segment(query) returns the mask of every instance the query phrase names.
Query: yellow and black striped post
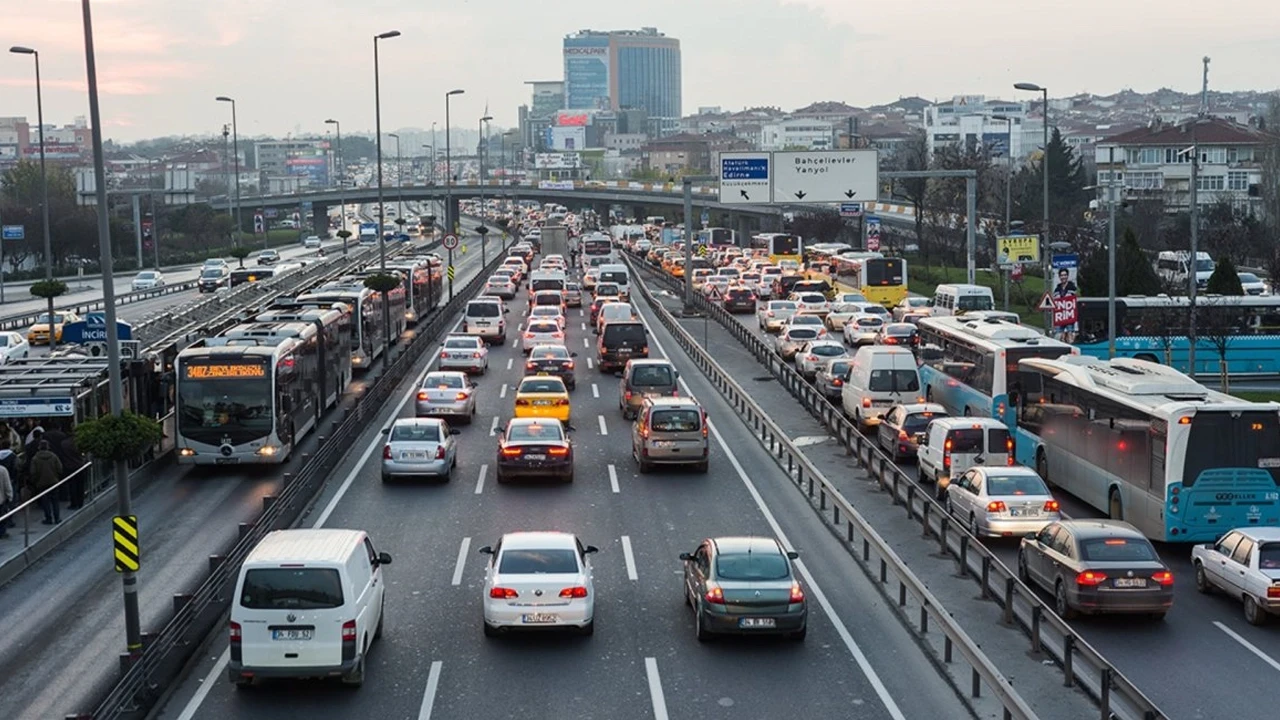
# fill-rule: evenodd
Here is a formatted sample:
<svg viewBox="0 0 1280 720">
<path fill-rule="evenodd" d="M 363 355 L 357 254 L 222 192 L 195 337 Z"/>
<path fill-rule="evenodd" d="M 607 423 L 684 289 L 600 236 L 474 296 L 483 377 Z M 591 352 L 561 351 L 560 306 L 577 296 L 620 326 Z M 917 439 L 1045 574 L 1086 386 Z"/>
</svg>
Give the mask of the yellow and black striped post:
<svg viewBox="0 0 1280 720">
<path fill-rule="evenodd" d="M 140 550 L 138 528 L 136 515 L 113 516 L 114 567 L 116 572 L 137 572 L 140 566 Z"/>
<path fill-rule="evenodd" d="M 447 269 L 447 276 L 449 281 L 452 282 L 455 277 L 455 270 L 454 266 L 450 265 Z"/>
</svg>

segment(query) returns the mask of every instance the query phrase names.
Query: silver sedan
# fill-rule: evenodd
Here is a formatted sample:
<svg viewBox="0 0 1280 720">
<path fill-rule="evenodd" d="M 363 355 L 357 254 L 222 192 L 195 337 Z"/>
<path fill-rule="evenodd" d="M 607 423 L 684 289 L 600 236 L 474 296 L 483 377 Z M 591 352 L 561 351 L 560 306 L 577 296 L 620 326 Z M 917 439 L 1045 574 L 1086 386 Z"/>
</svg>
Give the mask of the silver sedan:
<svg viewBox="0 0 1280 720">
<path fill-rule="evenodd" d="M 471 423 L 476 411 L 476 386 L 463 371 L 436 371 L 426 374 L 417 393 L 415 401 L 415 412 L 418 417 L 454 417 L 467 424 Z"/>
<path fill-rule="evenodd" d="M 457 443 L 455 437 L 459 433 L 444 420 L 432 418 L 400 418 L 382 432 L 388 436 L 384 447 L 381 474 L 384 483 L 398 477 L 435 477 L 449 480 L 456 465 Z"/>
<path fill-rule="evenodd" d="M 760 329 L 769 332 L 775 332 L 781 330 L 790 319 L 797 312 L 797 303 L 787 300 L 772 300 L 760 305 L 757 311 L 757 318 Z"/>
</svg>

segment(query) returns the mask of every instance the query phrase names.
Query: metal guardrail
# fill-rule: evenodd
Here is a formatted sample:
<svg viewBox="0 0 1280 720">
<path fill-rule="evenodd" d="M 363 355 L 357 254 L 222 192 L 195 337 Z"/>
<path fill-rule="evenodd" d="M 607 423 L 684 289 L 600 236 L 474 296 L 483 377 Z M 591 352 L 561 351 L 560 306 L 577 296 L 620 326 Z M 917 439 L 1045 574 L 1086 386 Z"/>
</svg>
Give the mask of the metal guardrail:
<svg viewBox="0 0 1280 720">
<path fill-rule="evenodd" d="M 1126 720 L 1167 720 L 1167 715 L 1098 651 L 1064 621 L 1024 582 L 959 522 L 954 522 L 943 506 L 917 481 L 909 476 L 868 439 L 828 399 L 745 326 L 725 310 L 695 293 L 694 306 L 729 331 L 807 410 L 825 426 L 890 497 L 894 505 L 903 505 L 908 518 L 921 523 L 924 538 L 937 540 L 940 553 L 954 557 L 960 573 L 977 581 L 982 599 L 994 602 L 1003 609 L 1001 623 L 1021 628 L 1030 639 L 1032 652 L 1045 651 L 1060 665 L 1066 686 L 1080 685 L 1098 704 L 1103 718 Z M 826 494 L 835 492 L 825 486 L 816 491 L 812 474 L 805 489 L 811 497 L 819 491 L 821 507 L 827 509 Z M 675 282 L 645 265 L 644 274 L 675 289 Z M 786 436 L 779 430 L 774 430 L 770 441 L 786 443 Z M 845 510 L 835 509 L 834 523 Z M 767 417 L 753 423 L 753 428 L 767 422 Z M 639 264 L 627 259 L 633 269 Z M 649 299 L 642 282 L 638 284 Z"/>
<path fill-rule="evenodd" d="M 448 326 L 450 321 L 480 288 L 502 259 L 501 252 L 429 319 L 368 387 L 341 421 L 332 421 L 328 434 L 321 430 L 316 453 L 307 456 L 297 474 L 286 474 L 280 495 L 263 497 L 263 514 L 254 522 L 240 524 L 238 541 L 222 554 L 209 556 L 209 575 L 194 592 L 174 595 L 174 614 L 159 633 L 144 637 L 144 649 L 91 715 L 68 715 L 72 718 L 143 720 L 228 611 L 241 564 L 255 545 L 269 532 L 294 525 L 348 453 L 349 449 L 382 411 L 398 384 L 405 379 L 424 355 L 427 348 Z M 217 682 L 218 678 L 208 678 L 205 682 Z"/>
<path fill-rule="evenodd" d="M 683 349 L 737 412 L 798 488 L 805 493 L 825 520 L 833 525 L 846 548 L 863 566 L 869 576 L 875 574 L 881 585 L 888 585 L 890 576 L 897 582 L 898 608 L 906 607 L 908 595 L 920 606 L 914 629 L 924 636 L 933 626 L 943 633 L 944 663 L 951 664 L 956 650 L 971 669 L 970 693 L 979 698 L 983 686 L 991 690 L 1002 706 L 1004 720 L 1033 720 L 1038 717 L 987 656 L 959 625 L 937 598 L 829 480 L 808 459 L 742 386 L 737 383 L 650 292 L 644 283 L 634 283 L 643 298 Z"/>
<path fill-rule="evenodd" d="M 197 287 L 197 281 L 188 281 L 151 289 L 119 294 L 115 296 L 115 306 L 121 306 L 170 294 L 188 291 Z M 26 329 L 40 320 L 47 313 L 47 309 L 40 311 L 13 315 L 0 318 L 0 329 L 5 331 Z M 55 311 L 68 311 L 83 314 L 102 310 L 105 302 L 100 298 L 55 306 Z"/>
</svg>

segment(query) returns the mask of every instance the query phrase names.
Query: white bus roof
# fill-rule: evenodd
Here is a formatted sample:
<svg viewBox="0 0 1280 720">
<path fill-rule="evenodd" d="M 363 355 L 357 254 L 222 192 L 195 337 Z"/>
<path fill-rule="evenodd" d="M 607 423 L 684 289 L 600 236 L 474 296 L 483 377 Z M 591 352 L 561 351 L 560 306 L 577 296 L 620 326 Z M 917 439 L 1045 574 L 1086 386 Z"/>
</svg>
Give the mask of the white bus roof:
<svg viewBox="0 0 1280 720">
<path fill-rule="evenodd" d="M 917 322 L 922 329 L 933 330 L 960 338 L 977 345 L 984 345 L 991 348 L 1027 347 L 1057 347 L 1074 349 L 1074 346 L 1046 336 L 1037 329 L 994 318 L 971 318 L 967 315 L 954 316 L 924 317 Z"/>
<path fill-rule="evenodd" d="M 935 293 L 951 291 L 958 295 L 975 295 L 992 296 L 993 292 L 991 288 L 985 286 L 972 284 L 941 284 L 936 287 Z"/>
</svg>

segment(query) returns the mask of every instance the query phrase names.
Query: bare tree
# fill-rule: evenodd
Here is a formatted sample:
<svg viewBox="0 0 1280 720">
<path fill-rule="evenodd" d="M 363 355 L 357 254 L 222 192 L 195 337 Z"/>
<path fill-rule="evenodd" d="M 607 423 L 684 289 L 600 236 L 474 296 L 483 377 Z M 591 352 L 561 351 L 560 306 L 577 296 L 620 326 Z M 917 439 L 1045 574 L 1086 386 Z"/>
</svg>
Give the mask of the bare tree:
<svg viewBox="0 0 1280 720">
<path fill-rule="evenodd" d="M 1230 392 L 1228 365 L 1226 356 L 1231 343 L 1245 328 L 1246 323 L 1241 311 L 1238 298 L 1213 296 L 1197 301 L 1197 324 L 1199 336 L 1211 345 L 1218 356 L 1219 362 L 1220 384 L 1222 392 Z"/>
<path fill-rule="evenodd" d="M 893 181 L 893 197 L 901 199 L 912 206 L 915 217 L 916 240 L 927 266 L 929 257 L 924 228 L 928 189 L 928 181 L 924 178 L 913 178 Z M 886 169 L 893 171 L 923 171 L 929 169 L 929 149 L 927 136 L 923 130 L 916 130 L 890 157 Z"/>
</svg>

